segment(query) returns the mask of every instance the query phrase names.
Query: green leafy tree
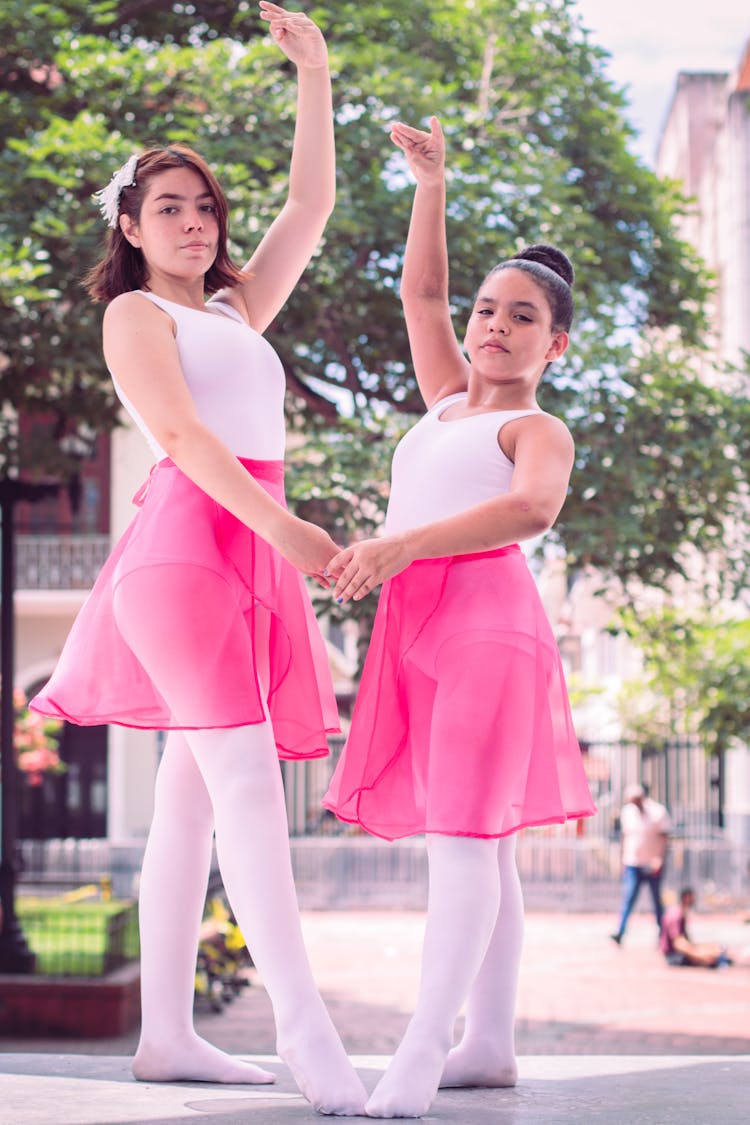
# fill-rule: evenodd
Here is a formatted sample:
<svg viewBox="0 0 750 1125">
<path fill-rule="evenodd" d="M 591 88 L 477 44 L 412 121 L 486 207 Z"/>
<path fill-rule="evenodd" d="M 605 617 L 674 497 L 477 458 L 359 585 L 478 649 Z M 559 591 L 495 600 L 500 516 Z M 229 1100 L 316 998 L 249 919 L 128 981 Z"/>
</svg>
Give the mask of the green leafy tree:
<svg viewBox="0 0 750 1125">
<path fill-rule="evenodd" d="M 691 611 L 671 605 L 660 611 L 639 615 L 627 610 L 622 617 L 623 627 L 643 654 L 644 675 L 623 688 L 621 707 L 626 737 L 659 746 L 676 737 L 698 736 L 708 752 L 718 753 L 736 744 L 750 744 L 750 620 L 721 619 L 706 610 Z"/>
<path fill-rule="evenodd" d="M 690 249 L 676 236 L 674 218 L 686 206 L 673 185 L 662 183 L 630 153 L 623 97 L 605 76 L 606 57 L 582 27 L 571 0 L 416 0 L 411 4 L 342 2 L 299 5 L 321 22 L 331 45 L 340 171 L 337 207 L 318 255 L 268 334 L 288 371 L 291 421 L 308 439 L 309 458 L 299 467 L 330 490 L 325 515 L 334 531 L 345 526 L 355 493 L 363 506 L 383 506 L 387 456 L 378 456 L 378 480 L 369 456 L 386 410 L 411 415 L 420 408 L 398 298 L 398 281 L 413 189 L 387 132 L 396 117 L 420 124 L 432 111 L 441 117 L 450 146 L 449 234 L 456 327 L 462 332 L 475 288 L 489 267 L 525 241 L 553 240 L 568 250 L 577 267 L 578 327 L 569 360 L 545 381 L 544 408 L 567 418 L 578 444 L 577 472 L 557 534 L 572 568 L 591 564 L 623 581 L 662 584 L 682 569 L 686 543 L 727 555 L 726 582 L 741 583 L 747 559 L 741 535 L 726 554 L 721 530 L 742 513 L 749 402 L 722 374 L 709 389 L 694 374 L 708 282 Z M 103 230 L 90 196 L 135 148 L 156 142 L 188 141 L 217 168 L 231 201 L 235 255 L 247 257 L 284 197 L 295 100 L 291 69 L 269 43 L 254 4 L 131 0 L 26 4 L 5 0 L 0 31 L 0 309 L 1 472 L 64 471 L 67 458 L 116 421 L 115 405 L 100 355 L 99 315 L 80 290 L 79 279 L 97 255 Z M 43 418 L 43 441 L 18 443 L 18 416 Z M 321 505 L 311 492 L 295 498 L 310 510 Z"/>
<path fill-rule="evenodd" d="M 118 412 L 101 356 L 100 317 L 80 287 L 81 277 L 100 252 L 104 230 L 90 196 L 134 149 L 160 140 L 200 140 L 203 151 L 220 166 L 233 196 L 238 190 L 247 209 L 259 184 L 275 165 L 267 149 L 248 160 L 253 119 L 237 115 L 236 107 L 247 101 L 247 88 L 255 88 L 263 105 L 265 84 L 280 83 L 278 70 L 260 66 L 257 80 L 253 73 L 257 56 L 271 53 L 250 5 L 239 5 L 255 39 L 239 65 L 233 64 L 233 40 L 218 37 L 218 31 L 243 31 L 237 5 L 206 4 L 206 22 L 172 13 L 170 5 L 108 2 L 25 5 L 13 2 L 4 5 L 0 65 L 0 100 L 3 212 L 0 228 L 0 304 L 2 308 L 0 392 L 4 406 L 0 428 L 0 469 L 6 474 L 65 474 L 99 431 L 113 427 Z M 212 113 L 206 97 L 216 82 L 221 90 L 219 104 Z M 18 418 L 25 420 L 21 442 Z M 273 150 L 274 134 L 266 140 Z"/>
</svg>

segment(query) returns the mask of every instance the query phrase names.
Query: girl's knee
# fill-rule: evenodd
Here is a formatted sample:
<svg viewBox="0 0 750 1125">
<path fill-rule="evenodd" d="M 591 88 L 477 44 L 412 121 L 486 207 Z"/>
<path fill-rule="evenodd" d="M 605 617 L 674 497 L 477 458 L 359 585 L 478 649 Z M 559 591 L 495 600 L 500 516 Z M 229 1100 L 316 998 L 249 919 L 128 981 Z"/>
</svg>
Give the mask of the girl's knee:
<svg viewBox="0 0 750 1125">
<path fill-rule="evenodd" d="M 271 725 L 267 722 L 224 730 L 189 731 L 186 737 L 215 809 L 233 810 L 245 808 L 249 812 L 278 806 L 285 809 L 283 783 Z"/>
</svg>

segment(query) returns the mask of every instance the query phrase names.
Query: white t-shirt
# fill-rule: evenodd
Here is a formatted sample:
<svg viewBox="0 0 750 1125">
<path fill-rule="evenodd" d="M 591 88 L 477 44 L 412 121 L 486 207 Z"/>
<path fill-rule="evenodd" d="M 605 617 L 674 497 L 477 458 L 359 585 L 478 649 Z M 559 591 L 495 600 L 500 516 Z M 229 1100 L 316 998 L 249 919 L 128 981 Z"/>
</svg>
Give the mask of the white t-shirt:
<svg viewBox="0 0 750 1125">
<path fill-rule="evenodd" d="M 672 826 L 670 816 L 663 805 L 649 798 L 644 798 L 642 812 L 635 803 L 629 802 L 623 806 L 620 815 L 622 838 L 622 861 L 625 866 L 650 867 L 654 861 L 662 858 L 664 853 L 664 844 L 663 837 L 671 831 Z"/>
</svg>

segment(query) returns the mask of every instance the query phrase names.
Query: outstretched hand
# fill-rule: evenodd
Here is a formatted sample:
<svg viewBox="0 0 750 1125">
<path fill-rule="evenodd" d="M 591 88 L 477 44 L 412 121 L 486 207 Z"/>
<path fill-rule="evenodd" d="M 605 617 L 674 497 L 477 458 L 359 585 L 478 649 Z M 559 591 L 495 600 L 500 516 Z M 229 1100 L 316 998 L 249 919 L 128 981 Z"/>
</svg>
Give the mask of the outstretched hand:
<svg viewBox="0 0 750 1125">
<path fill-rule="evenodd" d="M 299 67 L 311 69 L 327 66 L 328 56 L 325 40 L 318 26 L 304 13 L 286 11 L 283 7 L 265 0 L 260 0 L 260 17 L 270 22 L 270 34 L 287 57 Z"/>
<path fill-rule="evenodd" d="M 413 561 L 409 554 L 403 537 L 395 535 L 376 539 L 365 540 L 342 550 L 329 561 L 324 573 L 335 580 L 334 597 L 340 604 L 352 600 L 361 600 L 377 586 L 406 568 Z"/>
<path fill-rule="evenodd" d="M 395 123 L 391 128 L 390 139 L 404 152 L 411 171 L 419 183 L 427 184 L 441 181 L 444 175 L 445 151 L 445 140 L 438 117 L 432 116 L 430 120 L 430 133 L 399 122 Z"/>
</svg>

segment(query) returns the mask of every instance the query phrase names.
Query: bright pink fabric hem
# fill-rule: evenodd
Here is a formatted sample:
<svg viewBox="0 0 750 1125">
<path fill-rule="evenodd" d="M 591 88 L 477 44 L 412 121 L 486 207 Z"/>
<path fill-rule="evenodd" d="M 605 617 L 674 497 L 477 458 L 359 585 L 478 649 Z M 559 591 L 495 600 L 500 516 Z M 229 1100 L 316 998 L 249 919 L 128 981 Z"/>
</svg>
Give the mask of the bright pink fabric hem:
<svg viewBox="0 0 750 1125">
<path fill-rule="evenodd" d="M 265 542 L 193 484 L 169 459 L 159 462 L 133 501 L 141 507 L 110 555 L 73 626 L 51 680 L 29 704 L 36 711 L 81 725 L 112 723 L 136 729 L 221 729 L 257 723 L 266 719 L 259 676 L 262 669 L 269 685 L 268 706 L 280 758 L 321 757 L 328 754 L 327 736 L 340 730 L 325 646 L 301 575 Z M 134 611 L 141 629 L 163 630 L 165 646 L 172 645 L 169 669 L 179 668 L 181 689 L 178 715 L 134 652 L 117 624 L 116 597 L 134 575 L 145 595 Z M 283 506 L 283 463 L 240 459 L 246 470 Z M 260 612 L 263 623 L 263 641 L 256 640 Z"/>
<path fill-rule="evenodd" d="M 390 840 L 429 832 L 483 838 L 502 837 L 529 826 L 558 823 L 591 815 L 595 812 L 574 730 L 558 649 L 523 554 L 515 545 L 482 554 L 419 561 L 384 585 L 347 742 L 322 804 L 346 822 L 358 824 L 371 834 Z"/>
</svg>

